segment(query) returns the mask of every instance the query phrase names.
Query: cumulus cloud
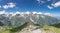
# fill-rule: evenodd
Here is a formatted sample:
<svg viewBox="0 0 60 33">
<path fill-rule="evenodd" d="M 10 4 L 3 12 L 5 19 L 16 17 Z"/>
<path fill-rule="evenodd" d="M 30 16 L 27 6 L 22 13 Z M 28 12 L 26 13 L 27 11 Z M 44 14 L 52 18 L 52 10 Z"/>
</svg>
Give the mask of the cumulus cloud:
<svg viewBox="0 0 60 33">
<path fill-rule="evenodd" d="M 8 14 L 6 15 L 12 14 L 13 16 L 17 14 L 21 14 L 23 17 L 24 14 L 28 14 L 28 15 L 32 13 L 33 14 L 39 14 L 43 15 L 52 16 L 50 13 L 46 13 L 38 12 L 33 11 L 35 12 L 27 12 L 29 11 L 25 12 L 18 12 L 20 11 L 14 12 L 7 12 L 4 10 L 2 11 L 0 11 L 0 14 Z M 42 15 L 41 17 L 43 17 Z"/>
<path fill-rule="evenodd" d="M 48 5 L 47 7 L 50 9 L 53 9 L 53 7 Z"/>
<path fill-rule="evenodd" d="M 15 3 L 8 3 L 8 7 L 12 8 L 16 6 Z"/>
<path fill-rule="evenodd" d="M 8 5 L 4 5 L 3 7 L 4 9 L 8 9 L 9 8 Z"/>
<path fill-rule="evenodd" d="M 41 12 L 37 12 L 33 11 L 35 12 L 31 12 L 29 13 L 38 14 L 44 14 Z"/>
<path fill-rule="evenodd" d="M 38 13 L 34 11 L 34 12 L 31 13 L 36 14 Z"/>
<path fill-rule="evenodd" d="M 24 13 L 29 14 L 31 13 L 28 11 Z"/>
<path fill-rule="evenodd" d="M 42 12 L 38 12 L 37 14 L 44 14 Z"/>
<path fill-rule="evenodd" d="M 41 0 L 37 0 L 38 3 L 45 3 L 45 1 Z"/>
<path fill-rule="evenodd" d="M 59 7 L 60 5 L 60 1 L 57 2 L 53 4 L 50 4 L 55 7 Z"/>
<path fill-rule="evenodd" d="M 16 6 L 15 3 L 8 3 L 8 4 L 3 6 L 4 9 L 12 8 Z"/>
<path fill-rule="evenodd" d="M 46 6 L 50 9 L 54 9 L 52 8 L 59 7 L 60 5 L 60 1 L 59 1 L 55 3 L 50 4 L 52 5 L 50 6 L 51 5 Z"/>
<path fill-rule="evenodd" d="M 18 12 L 18 11 L 13 14 L 32 14 L 30 13 L 35 14 L 41 14 L 45 15 L 52 16 L 50 13 L 46 13 L 38 12 L 33 11 L 35 12 L 28 12 L 30 11 L 24 12 Z"/>
<path fill-rule="evenodd" d="M 49 13 L 44 13 L 44 15 L 53 16 Z"/>
</svg>

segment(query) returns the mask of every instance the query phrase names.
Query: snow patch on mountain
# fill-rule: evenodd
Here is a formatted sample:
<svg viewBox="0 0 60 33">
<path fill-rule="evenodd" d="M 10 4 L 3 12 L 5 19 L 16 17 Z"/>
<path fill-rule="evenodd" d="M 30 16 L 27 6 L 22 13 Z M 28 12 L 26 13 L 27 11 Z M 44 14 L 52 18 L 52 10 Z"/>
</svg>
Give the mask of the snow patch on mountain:
<svg viewBox="0 0 60 33">
<path fill-rule="evenodd" d="M 37 12 L 33 11 L 35 12 L 28 12 L 30 11 L 24 12 L 18 12 L 20 11 L 14 12 L 7 12 L 3 10 L 4 11 L 0 11 L 0 16 L 2 14 L 6 14 L 7 16 L 11 14 L 13 16 L 17 15 L 15 14 L 20 14 L 20 16 L 28 15 L 32 15 L 36 14 L 39 15 L 44 14 L 42 15 L 53 16 L 49 13 L 47 13 Z M 37 17 L 38 17 L 38 16 L 37 15 Z"/>
<path fill-rule="evenodd" d="M 30 19 L 33 23 L 35 21 L 30 17 Z"/>
</svg>

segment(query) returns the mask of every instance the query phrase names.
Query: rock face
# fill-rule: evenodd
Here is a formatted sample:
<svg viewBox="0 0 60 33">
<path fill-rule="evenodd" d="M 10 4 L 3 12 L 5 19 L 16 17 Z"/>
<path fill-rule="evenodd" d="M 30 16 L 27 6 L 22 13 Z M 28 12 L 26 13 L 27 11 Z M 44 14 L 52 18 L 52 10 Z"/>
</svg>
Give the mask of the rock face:
<svg viewBox="0 0 60 33">
<path fill-rule="evenodd" d="M 39 33 L 40 33 L 41 30 L 37 28 L 39 28 L 40 27 L 31 22 L 30 22 L 28 23 L 27 23 L 26 27 L 22 29 L 19 33 L 33 33 L 39 31 Z M 36 31 L 36 29 L 37 29 L 37 30 Z"/>
<path fill-rule="evenodd" d="M 19 32 L 20 33 L 39 33 L 43 32 L 39 29 L 31 31 L 29 31 L 27 30 Z"/>
<path fill-rule="evenodd" d="M 37 30 L 33 30 L 32 33 L 39 33 L 43 32 L 39 29 L 35 29 Z"/>
<path fill-rule="evenodd" d="M 33 30 L 34 29 L 30 30 L 26 29 L 28 28 L 23 28 L 25 29 L 21 29 L 23 30 L 18 33 L 54 33 L 56 32 L 49 31 L 45 31 L 41 29 L 37 29 Z"/>
<path fill-rule="evenodd" d="M 32 22 L 36 24 L 43 25 L 49 25 L 53 24 L 58 23 L 59 20 L 53 17 L 41 14 L 21 14 L 23 15 L 19 14 L 21 15 L 16 15 L 11 17 L 12 21 L 12 24 L 16 26 L 20 26 L 27 22 Z"/>
<path fill-rule="evenodd" d="M 0 14 L 0 21 L 2 21 L 4 25 L 10 26 L 14 26 L 18 27 L 26 23 L 27 22 L 32 22 L 36 24 L 43 25 L 49 25 L 53 24 L 58 23 L 59 20 L 51 16 L 42 14 L 35 14 L 31 13 L 27 14 L 22 13 L 24 14 L 18 13 L 14 13 L 16 14 Z"/>
<path fill-rule="evenodd" d="M 0 20 L 0 26 L 3 26 L 3 24 Z"/>
<path fill-rule="evenodd" d="M 27 23 L 26 27 L 22 29 L 19 33 L 41 33 L 41 30 L 38 28 L 40 27 L 31 22 L 30 22 L 28 23 Z"/>
<path fill-rule="evenodd" d="M 19 33 L 55 33 L 51 31 L 48 32 L 41 29 L 40 28 L 39 26 L 33 23 L 30 22 L 28 23 L 27 24 Z"/>
</svg>

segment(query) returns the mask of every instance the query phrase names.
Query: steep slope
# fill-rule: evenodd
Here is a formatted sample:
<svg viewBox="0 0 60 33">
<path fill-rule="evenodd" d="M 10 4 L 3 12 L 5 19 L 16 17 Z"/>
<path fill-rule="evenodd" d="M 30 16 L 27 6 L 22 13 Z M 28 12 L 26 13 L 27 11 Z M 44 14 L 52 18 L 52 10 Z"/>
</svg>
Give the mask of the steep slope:
<svg viewBox="0 0 60 33">
<path fill-rule="evenodd" d="M 59 20 L 53 17 L 41 14 L 28 14 L 30 15 L 26 14 L 23 14 L 23 16 L 19 15 L 18 16 L 16 15 L 11 18 L 13 20 L 11 21 L 15 23 L 12 24 L 19 26 L 22 25 L 27 22 L 33 22 L 34 24 L 45 25 L 49 25 L 53 24 L 58 23 Z"/>
<path fill-rule="evenodd" d="M 6 18 L 5 14 L 1 14 L 3 15 L 0 15 L 0 23 L 1 21 L 0 25 L 1 24 L 5 26 L 10 26 L 11 25 L 11 21 L 7 16 Z"/>
<path fill-rule="evenodd" d="M 59 20 L 49 15 L 40 14 L 36 13 L 35 14 L 33 13 L 26 14 L 24 13 L 20 14 L 22 13 L 14 13 L 12 14 L 1 14 L 0 17 L 0 22 L 1 20 L 3 24 L 9 26 L 14 26 L 18 27 L 22 25 L 27 22 L 33 22 L 34 24 L 45 25 L 49 25 L 53 24 L 58 23 Z"/>
</svg>

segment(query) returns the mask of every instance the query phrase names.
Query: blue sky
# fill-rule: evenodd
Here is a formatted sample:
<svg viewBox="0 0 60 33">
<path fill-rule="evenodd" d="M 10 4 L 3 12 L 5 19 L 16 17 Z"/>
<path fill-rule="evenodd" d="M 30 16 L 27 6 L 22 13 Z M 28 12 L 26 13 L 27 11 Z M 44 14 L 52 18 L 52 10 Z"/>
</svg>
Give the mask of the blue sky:
<svg viewBox="0 0 60 33">
<path fill-rule="evenodd" d="M 60 0 L 0 0 L 0 11 L 5 10 L 7 12 L 16 12 L 17 11 L 24 12 L 28 11 L 33 12 L 33 11 L 47 13 L 45 12 L 50 13 L 55 16 L 59 16 L 60 18 Z"/>
</svg>

